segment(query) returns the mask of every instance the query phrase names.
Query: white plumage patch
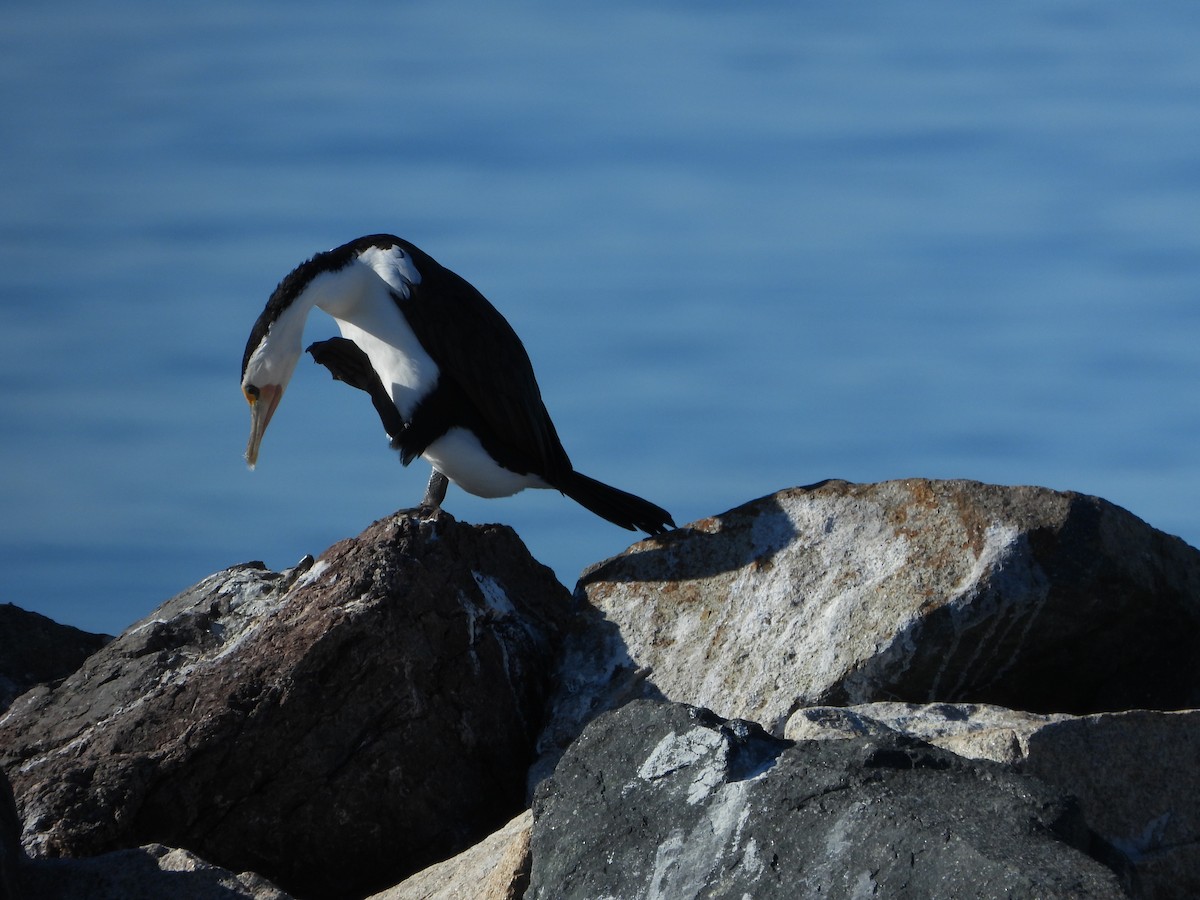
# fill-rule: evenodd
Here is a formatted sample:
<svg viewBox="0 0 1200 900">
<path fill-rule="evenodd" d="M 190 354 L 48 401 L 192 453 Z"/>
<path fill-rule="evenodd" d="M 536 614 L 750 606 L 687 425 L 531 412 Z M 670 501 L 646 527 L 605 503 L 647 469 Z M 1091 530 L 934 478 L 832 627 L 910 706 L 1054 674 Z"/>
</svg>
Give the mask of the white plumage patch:
<svg viewBox="0 0 1200 900">
<path fill-rule="evenodd" d="M 409 286 L 421 283 L 421 276 L 409 255 L 399 247 L 382 248 L 370 247 L 359 255 L 359 260 L 370 268 L 386 283 L 407 299 L 410 295 Z"/>
<path fill-rule="evenodd" d="M 353 341 L 364 351 L 403 417 L 409 419 L 420 399 L 435 386 L 439 373 L 438 366 L 426 352 L 397 306 L 392 291 L 408 296 L 411 284 L 420 283 L 420 276 L 408 255 L 398 248 L 386 250 L 371 247 L 354 262 L 343 269 L 316 276 L 294 306 L 306 302 L 309 309 L 314 305 L 334 318 L 343 337 Z"/>
<path fill-rule="evenodd" d="M 480 497 L 493 498 L 509 496 L 527 488 L 549 488 L 548 484 L 538 476 L 517 474 L 498 465 L 486 452 L 474 434 L 466 429 L 455 427 L 429 445 L 423 455 L 433 466 L 463 490 Z"/>
</svg>

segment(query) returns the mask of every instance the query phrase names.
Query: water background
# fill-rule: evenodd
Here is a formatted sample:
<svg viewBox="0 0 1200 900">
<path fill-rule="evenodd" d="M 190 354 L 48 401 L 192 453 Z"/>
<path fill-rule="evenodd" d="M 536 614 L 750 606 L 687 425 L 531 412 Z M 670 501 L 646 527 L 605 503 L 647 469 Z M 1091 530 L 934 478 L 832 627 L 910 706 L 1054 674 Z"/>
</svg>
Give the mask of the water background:
<svg viewBox="0 0 1200 900">
<path fill-rule="evenodd" d="M 1196 546 L 1200 539 L 1200 5 L 1182 2 L 844 3 L 255 3 L 62 2 L 0 8 L 0 598 L 84 628 L 114 633 L 210 572 L 253 558 L 282 569 L 420 498 L 429 467 L 402 468 L 387 448 L 370 404 L 304 359 L 265 439 L 257 472 L 241 461 L 250 418 L 238 388 L 241 354 L 251 325 L 280 277 L 312 253 L 377 230 L 403 235 L 480 287 L 523 337 L 565 446 L 580 470 L 653 499 L 686 523 L 782 488 L 832 477 L 869 481 L 915 476 L 1037 484 L 1101 495 Z M 568 586 L 586 565 L 622 550 L 634 538 L 549 491 L 484 502 L 452 488 L 445 507 L 461 520 L 508 522 Z M 332 320 L 313 314 L 309 339 L 334 335 Z"/>
</svg>

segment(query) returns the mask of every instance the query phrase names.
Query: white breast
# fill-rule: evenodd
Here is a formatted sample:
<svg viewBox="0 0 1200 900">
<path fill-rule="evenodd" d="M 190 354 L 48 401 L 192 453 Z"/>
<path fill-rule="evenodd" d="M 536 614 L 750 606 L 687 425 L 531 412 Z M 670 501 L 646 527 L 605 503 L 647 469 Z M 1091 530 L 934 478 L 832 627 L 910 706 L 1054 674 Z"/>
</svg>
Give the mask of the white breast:
<svg viewBox="0 0 1200 900">
<path fill-rule="evenodd" d="M 442 437 L 432 442 L 423 455 L 434 467 L 462 489 L 474 495 L 489 498 L 509 496 L 527 488 L 548 488 L 547 483 L 538 476 L 517 474 L 501 467 L 488 455 L 476 437 L 468 430 L 456 427 L 451 429 Z"/>
<path fill-rule="evenodd" d="M 395 266 L 387 267 L 388 256 L 369 263 L 361 260 L 336 272 L 316 277 L 309 288 L 317 306 L 336 320 L 343 337 L 355 342 L 367 355 L 389 394 L 404 418 L 410 418 L 418 403 L 435 386 L 439 373 L 438 367 L 419 342 L 397 305 L 392 292 L 396 291 L 407 297 L 408 287 Z"/>
<path fill-rule="evenodd" d="M 408 257 L 393 250 L 370 250 L 355 264 L 337 274 L 337 286 L 315 284 L 319 298 L 315 304 L 334 318 L 344 338 L 354 341 L 366 354 L 404 419 L 409 419 L 422 398 L 435 386 L 440 373 L 437 365 L 420 344 L 392 295 L 392 290 L 407 298 L 410 286 L 421 279 Z M 538 476 L 515 474 L 495 464 L 474 435 L 462 428 L 454 428 L 431 444 L 422 455 L 439 471 L 466 492 L 488 498 L 508 496 L 526 488 L 549 486 Z"/>
</svg>

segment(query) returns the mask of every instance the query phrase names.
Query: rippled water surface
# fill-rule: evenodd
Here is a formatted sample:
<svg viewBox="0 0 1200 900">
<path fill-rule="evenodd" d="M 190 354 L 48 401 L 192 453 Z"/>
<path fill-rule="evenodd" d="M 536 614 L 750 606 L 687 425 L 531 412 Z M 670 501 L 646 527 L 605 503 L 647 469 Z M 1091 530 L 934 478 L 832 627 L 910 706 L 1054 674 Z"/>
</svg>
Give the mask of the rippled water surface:
<svg viewBox="0 0 1200 900">
<path fill-rule="evenodd" d="M 834 476 L 863 481 L 922 475 L 1038 484 L 1102 495 L 1193 544 L 1200 543 L 1200 53 L 1200 6 L 1185 3 L 833 4 L 394 4 L 68 2 L 0 9 L 0 503 L 0 598 L 88 629 L 115 632 L 207 573 L 252 558 L 283 568 L 421 497 L 427 466 L 399 467 L 366 400 L 303 361 L 250 474 L 241 459 L 249 420 L 237 383 L 247 332 L 278 279 L 309 254 L 377 230 L 404 235 L 481 288 L 523 335 L 560 433 L 579 469 L 665 504 L 682 524 L 781 488 Z M 483 502 L 452 489 L 445 506 L 462 520 L 507 522 L 570 585 L 583 566 L 624 549 L 632 537 L 548 491 Z M 314 314 L 309 338 L 333 335 L 333 322 Z"/>
</svg>

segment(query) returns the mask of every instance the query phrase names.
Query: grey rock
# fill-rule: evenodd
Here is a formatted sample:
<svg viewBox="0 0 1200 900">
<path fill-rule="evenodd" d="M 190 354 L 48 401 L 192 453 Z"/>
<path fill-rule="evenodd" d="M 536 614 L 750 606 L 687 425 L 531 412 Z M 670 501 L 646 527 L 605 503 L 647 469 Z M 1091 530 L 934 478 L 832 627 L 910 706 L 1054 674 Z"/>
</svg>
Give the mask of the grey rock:
<svg viewBox="0 0 1200 900">
<path fill-rule="evenodd" d="M 444 514 L 432 522 L 393 516 L 330 548 L 315 564 L 278 574 L 252 563 L 214 575 L 170 601 L 91 658 L 57 688 L 36 688 L 18 701 L 0 723 L 0 749 L 24 818 L 24 845 L 35 856 L 89 856 L 151 842 L 184 848 L 231 871 L 255 871 L 304 898 L 362 896 L 476 842 L 524 808 L 524 777 L 542 721 L 560 623 L 570 597 L 548 569 L 535 562 L 510 528 L 462 525 Z"/>
<path fill-rule="evenodd" d="M 57 623 L 46 617 L 9 604 L 0 604 L 0 713 L 7 709 L 15 699 L 35 684 L 60 680 L 78 669 L 86 658 L 112 640 L 111 636 L 91 633 Z"/>
<path fill-rule="evenodd" d="M 550 762 L 590 717 L 633 696 L 661 697 L 711 708 L 723 715 L 753 719 L 779 735 L 791 712 L 809 706 L 847 706 L 880 700 L 978 702 L 1034 711 L 1085 713 L 1133 708 L 1175 709 L 1200 705 L 1200 669 L 1191 664 L 1200 645 L 1200 552 L 1102 499 L 1040 488 L 914 479 L 861 485 L 837 481 L 786 490 L 641 544 L 584 572 L 576 597 L 590 607 L 568 642 L 553 720 L 542 741 Z"/>
<path fill-rule="evenodd" d="M 41 900 L 192 900 L 290 900 L 289 896 L 255 873 L 236 874 L 207 863 L 187 851 L 152 844 L 144 847 L 118 851 L 82 860 L 62 859 L 31 862 L 21 872 L 22 896 Z"/>
<path fill-rule="evenodd" d="M 829 739 L 890 732 L 916 737 L 966 757 L 1001 761 L 1075 797 L 1091 827 L 1128 858 L 1136 896 L 1146 898 L 1200 897 L 1200 710 L 1171 712 L 1140 710 L 1076 717 L 1063 714 L 1038 715 L 982 705 L 874 703 L 847 709 L 814 708 L 799 711 L 787 722 L 786 737 Z"/>
<path fill-rule="evenodd" d="M 943 703 L 927 704 L 876 702 L 846 708 L 812 707 L 799 710 L 789 718 L 784 729 L 784 737 L 794 740 L 815 740 L 838 739 L 866 734 L 901 734 L 918 738 L 971 759 L 986 759 L 1018 767 L 1027 760 L 1029 737 L 1049 724 L 1070 721 L 1077 718 L 1067 714 L 1038 714 L 1011 710 L 987 704 Z"/>
<path fill-rule="evenodd" d="M 1094 840 L 1076 806 L 1040 782 L 991 763 L 971 761 L 902 736 L 793 743 L 771 737 L 752 723 L 724 720 L 704 710 L 677 704 L 635 701 L 594 721 L 566 752 L 553 776 L 538 787 L 534 804 L 530 900 L 613 897 L 729 900 L 808 897 L 969 898 L 1113 898 L 1126 896 L 1115 874 L 1088 855 Z"/>
</svg>

